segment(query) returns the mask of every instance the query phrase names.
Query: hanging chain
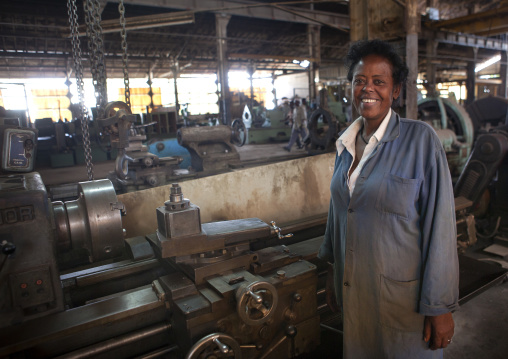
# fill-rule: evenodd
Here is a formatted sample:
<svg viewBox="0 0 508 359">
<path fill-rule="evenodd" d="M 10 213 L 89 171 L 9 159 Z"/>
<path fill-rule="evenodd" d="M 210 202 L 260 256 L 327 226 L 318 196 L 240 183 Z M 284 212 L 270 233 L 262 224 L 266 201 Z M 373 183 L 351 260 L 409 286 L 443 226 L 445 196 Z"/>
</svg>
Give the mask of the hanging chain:
<svg viewBox="0 0 508 359">
<path fill-rule="evenodd" d="M 101 20 L 100 7 L 100 0 L 84 0 L 83 2 L 85 14 L 85 22 L 87 26 L 88 48 L 90 53 L 91 69 L 95 90 L 97 102 L 98 118 L 103 118 L 105 114 L 103 113 L 106 105 L 107 105 L 107 95 L 106 70 L 105 66 L 103 45 L 102 28 L 100 24 Z"/>
<path fill-rule="evenodd" d="M 124 82 L 125 88 L 125 101 L 128 106 L 131 110 L 130 93 L 129 81 L 128 66 L 128 57 L 126 35 L 127 37 L 126 28 L 125 13 L 125 9 L 123 0 L 120 0 L 118 8 L 119 9 L 121 30 L 122 48 L 123 52 L 122 56 L 123 64 Z"/>
<path fill-rule="evenodd" d="M 86 108 L 84 100 L 84 91 L 83 72 L 81 60 L 81 54 L 80 41 L 78 35 L 78 28 L 76 0 L 68 0 L 67 4 L 72 41 L 72 47 L 77 87 L 79 96 L 81 117 L 81 126 L 82 132 L 86 166 L 89 180 L 91 181 L 94 179 L 90 140 L 89 127 L 89 118 L 88 111 Z"/>
</svg>

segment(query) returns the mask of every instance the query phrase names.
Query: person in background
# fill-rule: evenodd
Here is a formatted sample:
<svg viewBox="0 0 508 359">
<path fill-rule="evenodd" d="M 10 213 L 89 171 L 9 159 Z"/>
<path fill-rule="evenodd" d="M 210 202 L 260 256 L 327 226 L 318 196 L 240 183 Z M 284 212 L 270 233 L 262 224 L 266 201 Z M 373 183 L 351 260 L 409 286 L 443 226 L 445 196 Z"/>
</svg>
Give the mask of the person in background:
<svg viewBox="0 0 508 359">
<path fill-rule="evenodd" d="M 334 290 L 328 286 L 327 298 L 331 306 L 336 304 L 331 295 L 336 295 L 343 320 L 343 358 L 442 358 L 444 350 L 452 341 L 454 326 L 452 312 L 458 308 L 458 281 L 459 277 L 453 188 L 444 150 L 434 130 L 424 122 L 402 118 L 390 108 L 398 100 L 409 70 L 391 45 L 379 40 L 354 42 L 347 55 L 348 77 L 352 85 L 352 101 L 360 116 L 340 136 L 336 143 L 337 151 L 334 171 L 331 182 L 331 198 L 326 231 L 318 256 L 332 264 Z"/>
<path fill-rule="evenodd" d="M 287 118 L 290 112 L 290 108 L 288 98 L 286 97 L 281 98 L 282 102 L 280 105 L 281 110 L 282 108 L 284 121 L 287 121 Z"/>
<path fill-rule="evenodd" d="M 306 99 L 302 97 L 302 101 L 301 106 L 305 111 L 305 120 L 303 124 L 304 126 L 304 130 L 305 134 L 301 139 L 302 143 L 309 143 L 310 141 L 309 136 L 308 121 L 311 115 L 311 112 L 310 107 Z"/>
<path fill-rule="evenodd" d="M 300 138 L 302 138 L 306 135 L 305 128 L 305 124 L 307 120 L 306 115 L 305 109 L 300 105 L 300 101 L 298 99 L 293 102 L 295 106 L 293 112 L 293 122 L 291 136 L 288 145 L 283 147 L 286 151 L 290 152 L 293 145 L 296 142 L 299 149 L 303 148 L 303 144 L 301 142 Z"/>
</svg>

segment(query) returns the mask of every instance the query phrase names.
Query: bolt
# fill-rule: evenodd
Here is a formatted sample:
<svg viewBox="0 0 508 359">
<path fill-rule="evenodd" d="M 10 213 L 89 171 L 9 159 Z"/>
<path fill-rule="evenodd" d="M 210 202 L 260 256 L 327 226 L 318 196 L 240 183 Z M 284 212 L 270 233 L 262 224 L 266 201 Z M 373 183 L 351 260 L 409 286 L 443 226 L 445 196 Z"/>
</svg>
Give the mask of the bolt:
<svg viewBox="0 0 508 359">
<path fill-rule="evenodd" d="M 278 270 L 280 271 L 277 271 L 277 274 L 278 278 L 282 278 L 281 279 L 286 277 L 286 272 L 282 270 Z"/>
</svg>

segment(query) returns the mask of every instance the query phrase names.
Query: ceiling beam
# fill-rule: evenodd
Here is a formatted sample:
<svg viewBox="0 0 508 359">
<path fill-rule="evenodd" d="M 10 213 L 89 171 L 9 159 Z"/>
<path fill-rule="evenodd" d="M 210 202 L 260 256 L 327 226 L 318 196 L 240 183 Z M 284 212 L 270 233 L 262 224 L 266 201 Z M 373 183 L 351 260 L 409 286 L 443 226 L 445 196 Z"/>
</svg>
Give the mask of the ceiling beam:
<svg viewBox="0 0 508 359">
<path fill-rule="evenodd" d="M 251 1 L 247 1 L 231 0 L 227 1 L 217 0 L 124 0 L 125 4 L 149 6 L 177 9 L 196 12 L 214 12 L 240 16 L 299 23 L 325 25 L 339 29 L 349 29 L 349 16 L 346 14 L 338 14 L 295 7 L 285 6 L 284 2 L 262 3 Z M 278 8 L 283 6 L 284 9 Z"/>
<path fill-rule="evenodd" d="M 318 59 L 306 56 L 288 56 L 278 55 L 256 54 L 250 54 L 232 53 L 228 53 L 228 58 L 235 59 L 242 59 L 265 60 L 274 60 L 291 62 L 292 63 L 294 59 L 304 61 L 302 60 L 307 60 L 311 62 L 318 62 Z"/>
<path fill-rule="evenodd" d="M 438 21 L 431 24 L 430 27 L 436 29 L 444 29 L 457 32 L 487 36 L 491 36 L 506 33 L 508 13 L 508 6 L 502 6 L 502 7 L 495 9 L 475 14 L 460 17 L 448 20 Z"/>
<path fill-rule="evenodd" d="M 452 32 L 446 31 L 439 31 L 435 32 L 435 35 L 432 34 L 432 30 L 426 29 L 422 29 L 422 38 L 432 38 L 432 36 L 435 36 L 435 40 L 439 42 L 468 47 L 481 48 L 494 50 L 501 51 L 501 50 L 506 51 L 508 50 L 508 43 L 502 40 L 469 34 Z"/>
</svg>

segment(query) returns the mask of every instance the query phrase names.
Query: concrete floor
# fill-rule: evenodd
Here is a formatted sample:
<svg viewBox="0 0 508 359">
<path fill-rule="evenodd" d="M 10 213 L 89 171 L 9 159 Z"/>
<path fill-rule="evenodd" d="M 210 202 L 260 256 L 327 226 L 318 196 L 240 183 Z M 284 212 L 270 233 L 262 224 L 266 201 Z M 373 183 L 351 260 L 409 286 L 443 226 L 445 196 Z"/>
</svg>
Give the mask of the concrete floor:
<svg viewBox="0 0 508 359">
<path fill-rule="evenodd" d="M 449 359 L 504 359 L 508 358 L 508 280 L 504 283 L 494 286 L 461 306 L 460 310 L 454 313 L 455 327 L 455 333 L 452 344 L 444 351 L 444 358 Z"/>
</svg>

